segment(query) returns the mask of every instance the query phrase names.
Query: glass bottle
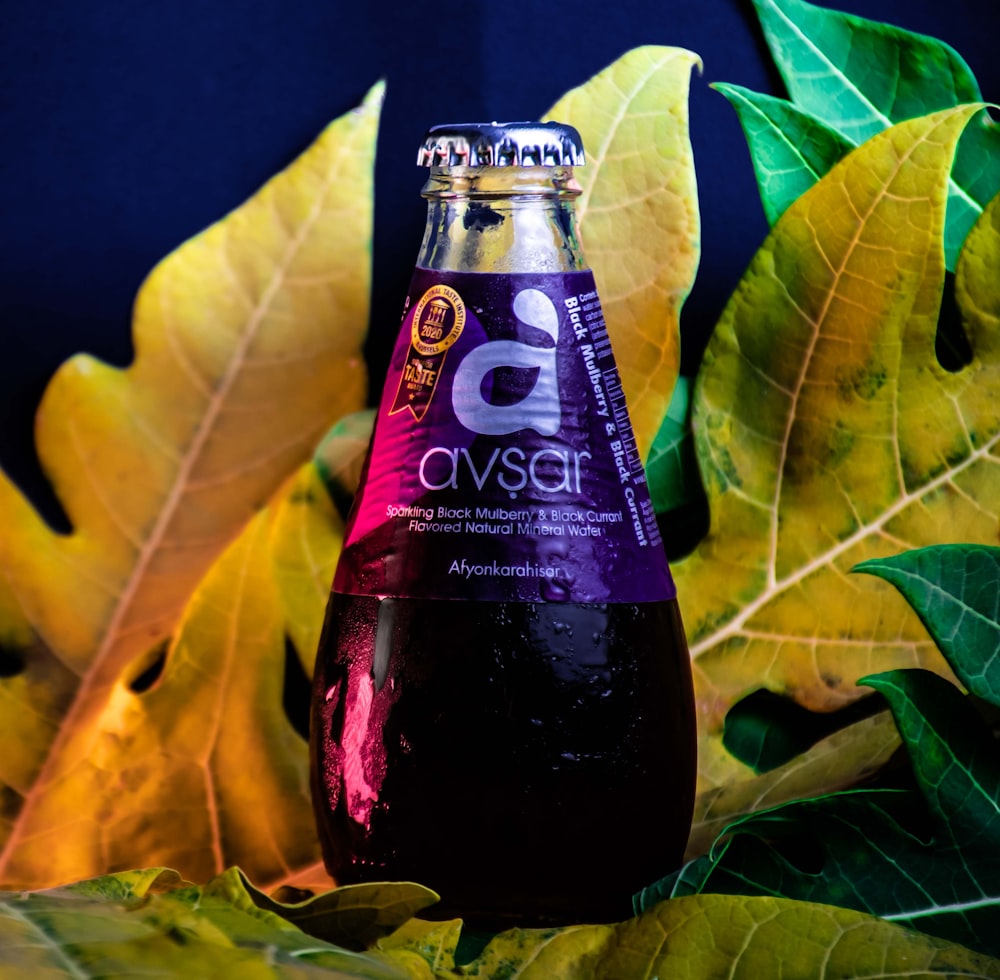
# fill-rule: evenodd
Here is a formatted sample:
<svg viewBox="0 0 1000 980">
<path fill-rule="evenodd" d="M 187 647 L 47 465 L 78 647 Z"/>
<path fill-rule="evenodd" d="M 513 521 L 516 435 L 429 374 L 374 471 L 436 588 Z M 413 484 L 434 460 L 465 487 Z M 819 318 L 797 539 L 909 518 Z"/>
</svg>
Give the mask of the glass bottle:
<svg viewBox="0 0 1000 980">
<path fill-rule="evenodd" d="M 442 902 L 420 914 L 432 918 L 458 917 L 484 928 L 622 919 L 632 914 L 631 895 L 680 864 L 693 808 L 696 748 L 690 662 L 673 587 L 596 292 L 576 231 L 574 166 L 584 161 L 578 132 L 558 123 L 435 126 L 426 137 L 418 162 L 429 167 L 427 225 L 328 607 L 315 673 L 312 722 L 314 804 L 327 867 L 338 882 L 412 879 L 437 890 Z"/>
</svg>

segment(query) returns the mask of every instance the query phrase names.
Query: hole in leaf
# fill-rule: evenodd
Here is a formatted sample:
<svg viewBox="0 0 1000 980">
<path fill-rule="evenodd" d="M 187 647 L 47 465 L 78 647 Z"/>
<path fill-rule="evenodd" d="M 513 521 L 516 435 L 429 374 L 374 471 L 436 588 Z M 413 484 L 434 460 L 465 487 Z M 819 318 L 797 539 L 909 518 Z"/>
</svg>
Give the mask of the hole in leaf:
<svg viewBox="0 0 1000 980">
<path fill-rule="evenodd" d="M 687 502 L 665 512 L 656 515 L 668 561 L 675 562 L 687 556 L 707 534 L 710 526 L 710 515 L 707 499 L 699 483 L 696 496 Z"/>
<path fill-rule="evenodd" d="M 132 679 L 128 683 L 129 689 L 136 695 L 142 694 L 151 689 L 162 675 L 166 662 L 170 642 L 168 638 L 151 649 L 133 663 L 132 667 L 136 671 Z"/>
<path fill-rule="evenodd" d="M 26 662 L 22 652 L 12 647 L 0 646 L 0 678 L 8 678 L 16 676 L 23 672 L 26 666 Z"/>
<path fill-rule="evenodd" d="M 761 688 L 748 695 L 732 706 L 727 714 L 723 734 L 723 744 L 736 758 L 759 773 L 766 772 L 789 761 L 832 733 L 872 715 L 884 707 L 884 702 L 875 695 L 866 697 L 839 711 L 827 713 L 810 712 L 792 700 Z"/>
<path fill-rule="evenodd" d="M 960 312 L 955 295 L 954 278 L 953 273 L 947 273 L 943 291 L 935 341 L 935 349 L 937 358 L 942 367 L 949 372 L 957 372 L 968 366 L 973 361 L 973 350 L 962 324 Z"/>
<path fill-rule="evenodd" d="M 497 934 L 497 932 L 472 929 L 467 926 L 463 925 L 455 951 L 455 963 L 460 966 L 470 964 L 482 954 L 488 944 Z"/>
<path fill-rule="evenodd" d="M 291 638 L 285 637 L 285 664 L 283 684 L 283 709 L 294 730 L 304 739 L 308 740 L 309 728 L 311 692 L 311 682 L 303 667 Z"/>
<path fill-rule="evenodd" d="M 0 785 L 0 819 L 9 823 L 13 823 L 21 809 L 25 799 L 11 787 L 4 785 Z"/>
</svg>

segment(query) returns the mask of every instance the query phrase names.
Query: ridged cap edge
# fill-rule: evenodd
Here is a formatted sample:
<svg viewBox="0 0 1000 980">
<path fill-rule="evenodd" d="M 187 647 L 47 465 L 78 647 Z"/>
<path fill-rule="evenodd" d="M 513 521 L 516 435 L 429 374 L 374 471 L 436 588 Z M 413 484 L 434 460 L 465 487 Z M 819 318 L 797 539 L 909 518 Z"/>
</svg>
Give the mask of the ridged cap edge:
<svg viewBox="0 0 1000 980">
<path fill-rule="evenodd" d="M 493 122 L 443 125 L 435 126 L 428 131 L 418 152 L 417 165 L 426 167 L 473 166 L 518 167 L 541 166 L 579 166 L 585 163 L 582 140 L 575 127 L 556 122 Z"/>
</svg>

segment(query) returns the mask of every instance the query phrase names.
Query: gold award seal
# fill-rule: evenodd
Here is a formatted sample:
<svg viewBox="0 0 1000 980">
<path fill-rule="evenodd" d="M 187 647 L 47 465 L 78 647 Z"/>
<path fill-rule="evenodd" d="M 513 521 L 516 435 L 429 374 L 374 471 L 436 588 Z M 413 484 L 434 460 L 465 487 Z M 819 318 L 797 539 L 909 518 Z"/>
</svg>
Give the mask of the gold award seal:
<svg viewBox="0 0 1000 980">
<path fill-rule="evenodd" d="M 447 352 L 460 336 L 466 323 L 466 307 L 458 292 L 447 285 L 439 284 L 428 288 L 414 308 L 411 324 L 409 347 L 390 415 L 409 409 L 417 422 L 422 419 L 428 408 L 439 380 Z"/>
<path fill-rule="evenodd" d="M 466 316 L 465 305 L 457 291 L 446 285 L 438 284 L 427 290 L 416 305 L 411 327 L 411 344 L 415 351 L 424 356 L 443 354 L 455 343 L 464 328 Z"/>
</svg>

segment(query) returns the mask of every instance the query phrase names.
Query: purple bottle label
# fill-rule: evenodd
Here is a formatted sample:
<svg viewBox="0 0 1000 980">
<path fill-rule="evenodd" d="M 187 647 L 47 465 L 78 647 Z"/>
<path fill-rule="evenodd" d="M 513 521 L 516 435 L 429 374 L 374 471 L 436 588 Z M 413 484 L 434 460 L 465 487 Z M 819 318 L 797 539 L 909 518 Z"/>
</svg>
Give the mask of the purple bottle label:
<svg viewBox="0 0 1000 980">
<path fill-rule="evenodd" d="M 416 269 L 379 410 L 368 467 L 349 524 L 333 588 L 341 593 L 418 598 L 527 601 L 642 602 L 673 598 L 675 593 L 591 272 L 499 274 L 436 272 Z"/>
</svg>

